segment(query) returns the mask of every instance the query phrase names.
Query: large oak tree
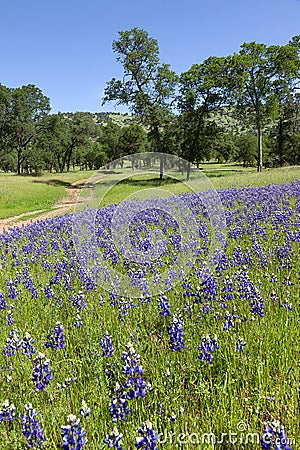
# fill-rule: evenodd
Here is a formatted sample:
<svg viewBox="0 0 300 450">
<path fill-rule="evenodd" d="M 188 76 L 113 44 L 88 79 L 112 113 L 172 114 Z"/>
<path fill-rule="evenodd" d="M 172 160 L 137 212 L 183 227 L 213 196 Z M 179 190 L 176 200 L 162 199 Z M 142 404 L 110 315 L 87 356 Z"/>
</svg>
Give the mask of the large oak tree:
<svg viewBox="0 0 300 450">
<path fill-rule="evenodd" d="M 275 117 L 279 107 L 280 98 L 294 88 L 299 78 L 300 61 L 297 47 L 290 43 L 284 46 L 274 45 L 269 46 L 254 42 L 242 44 L 238 54 L 234 54 L 231 60 L 231 69 L 232 94 L 233 104 L 237 106 L 244 118 L 253 118 L 257 134 L 257 168 L 259 172 L 262 170 L 263 162 L 263 148 L 262 137 L 264 128 L 269 119 Z"/>
<path fill-rule="evenodd" d="M 172 100 L 174 99 L 177 76 L 170 68 L 169 64 L 161 64 L 159 57 L 159 49 L 157 40 L 149 36 L 147 32 L 143 29 L 133 28 L 133 29 L 119 32 L 119 39 L 113 41 L 112 47 L 117 56 L 117 61 L 121 63 L 123 67 L 123 77 L 121 81 L 114 78 L 108 82 L 104 91 L 103 104 L 109 101 L 115 101 L 117 105 L 127 105 L 133 113 L 141 119 L 142 123 L 150 128 L 150 135 L 154 137 L 156 144 L 157 150 L 161 153 L 163 149 L 161 135 L 161 129 L 167 116 L 169 115 L 172 107 Z M 160 158 L 160 178 L 163 178 L 163 158 Z"/>
</svg>

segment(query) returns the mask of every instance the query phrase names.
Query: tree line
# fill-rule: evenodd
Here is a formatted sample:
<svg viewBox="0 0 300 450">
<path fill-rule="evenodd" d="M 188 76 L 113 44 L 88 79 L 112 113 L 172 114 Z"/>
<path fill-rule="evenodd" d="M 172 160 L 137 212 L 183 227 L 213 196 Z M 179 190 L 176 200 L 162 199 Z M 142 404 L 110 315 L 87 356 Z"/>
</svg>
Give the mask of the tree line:
<svg viewBox="0 0 300 450">
<path fill-rule="evenodd" d="M 117 105 L 126 105 L 131 113 L 125 125 L 121 126 L 113 120 L 113 116 L 105 113 L 93 114 L 85 112 L 50 114 L 50 100 L 39 88 L 32 84 L 16 88 L 9 88 L 0 84 L 0 169 L 20 174 L 37 172 L 45 170 L 63 172 L 77 165 L 82 169 L 97 169 L 121 156 L 148 150 L 175 154 L 197 165 L 209 160 L 242 162 L 244 166 L 256 164 L 258 172 L 264 167 L 282 166 L 286 164 L 298 165 L 300 160 L 300 95 L 299 91 L 300 55 L 300 36 L 295 36 L 285 45 L 267 45 L 254 42 L 242 44 L 238 53 L 223 57 L 212 56 L 179 75 L 174 72 L 169 65 L 160 61 L 158 42 L 142 29 L 135 28 L 121 32 L 112 45 L 117 60 L 123 67 L 123 79 L 112 78 L 106 85 L 101 105 L 113 102 Z M 163 177 L 163 159 L 161 158 L 160 172 Z"/>
</svg>

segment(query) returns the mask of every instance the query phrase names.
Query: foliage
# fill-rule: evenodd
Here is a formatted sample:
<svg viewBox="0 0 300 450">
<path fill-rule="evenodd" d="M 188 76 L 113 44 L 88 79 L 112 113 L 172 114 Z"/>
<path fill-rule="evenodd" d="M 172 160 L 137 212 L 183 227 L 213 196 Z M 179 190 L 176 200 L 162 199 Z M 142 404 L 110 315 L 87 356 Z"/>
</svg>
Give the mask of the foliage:
<svg viewBox="0 0 300 450">
<path fill-rule="evenodd" d="M 162 152 L 161 133 L 160 129 L 163 125 L 166 117 L 170 114 L 171 108 L 171 102 L 174 97 L 177 77 L 168 64 L 160 64 L 159 57 L 159 50 L 157 41 L 149 36 L 147 32 L 143 29 L 133 28 L 133 29 L 119 32 L 119 39 L 114 41 L 112 47 L 117 56 L 116 60 L 122 64 L 124 73 L 122 80 L 113 79 L 107 83 L 104 93 L 103 104 L 109 101 L 115 101 L 116 104 L 127 105 L 135 115 L 141 119 L 143 124 L 150 128 L 151 135 L 154 139 L 159 152 Z M 163 175 L 163 164 L 161 161 L 161 178 Z"/>
<path fill-rule="evenodd" d="M 272 117 L 276 117 L 279 108 L 280 98 L 291 92 L 294 88 L 299 79 L 300 61 L 297 48 L 290 44 L 282 46 L 259 44 L 255 42 L 242 44 L 239 54 L 235 54 L 231 57 L 230 68 L 231 66 L 230 75 L 232 94 L 232 100 L 238 107 L 244 118 L 249 118 L 253 119 L 257 131 L 258 147 L 258 154 L 257 159 L 258 171 L 262 170 L 263 161 L 262 138 L 262 133 L 267 121 Z"/>
<path fill-rule="evenodd" d="M 2 111 L 2 133 L 4 133 L 4 143 L 6 148 L 17 151 L 17 173 L 20 174 L 23 172 L 23 165 L 25 158 L 25 153 L 29 145 L 42 128 L 42 120 L 50 111 L 50 107 L 49 98 L 45 96 L 39 88 L 32 84 L 29 84 L 20 88 L 10 89 L 9 103 L 7 107 L 8 97 L 8 91 L 6 90 L 4 106 L 6 105 L 3 114 L 3 95 L 1 95 Z"/>
</svg>

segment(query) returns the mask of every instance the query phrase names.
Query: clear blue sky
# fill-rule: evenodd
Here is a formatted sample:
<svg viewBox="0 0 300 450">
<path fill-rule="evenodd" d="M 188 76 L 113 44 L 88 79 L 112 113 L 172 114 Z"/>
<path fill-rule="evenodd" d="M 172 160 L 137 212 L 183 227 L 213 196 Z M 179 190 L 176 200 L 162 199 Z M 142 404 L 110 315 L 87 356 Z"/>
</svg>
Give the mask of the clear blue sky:
<svg viewBox="0 0 300 450">
<path fill-rule="evenodd" d="M 1 46 L 0 83 L 10 87 L 16 87 L 31 83 L 39 87 L 51 100 L 52 112 L 65 111 L 102 111 L 115 110 L 112 104 L 101 108 L 101 99 L 106 81 L 123 76 L 121 66 L 116 62 L 111 47 L 112 41 L 118 37 L 118 31 L 137 27 L 146 29 L 150 35 L 158 40 L 162 62 L 169 63 L 177 73 L 187 70 L 193 63 L 200 62 L 212 55 L 223 56 L 237 52 L 242 43 L 252 41 L 282 45 L 288 42 L 291 37 L 300 33 L 300 0 L 153 0 L 149 1 L 125 0 L 87 0 L 83 1 L 57 0 L 2 0 L 0 10 L 0 38 Z"/>
</svg>

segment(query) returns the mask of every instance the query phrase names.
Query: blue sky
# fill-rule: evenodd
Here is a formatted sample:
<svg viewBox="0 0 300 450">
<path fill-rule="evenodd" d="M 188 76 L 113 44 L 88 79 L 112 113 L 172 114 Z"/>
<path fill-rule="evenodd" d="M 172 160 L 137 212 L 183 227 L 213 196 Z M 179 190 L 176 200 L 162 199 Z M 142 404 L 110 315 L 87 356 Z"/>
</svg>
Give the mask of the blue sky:
<svg viewBox="0 0 300 450">
<path fill-rule="evenodd" d="M 0 11 L 0 40 L 1 44 L 0 83 L 10 87 L 16 87 L 31 83 L 39 87 L 51 100 L 52 112 L 77 111 L 101 111 L 116 110 L 112 104 L 101 107 L 101 99 L 106 82 L 113 77 L 122 77 L 122 68 L 115 60 L 111 47 L 113 39 L 117 39 L 119 30 L 125 30 L 135 27 L 144 28 L 150 35 L 158 40 L 162 62 L 169 63 L 178 74 L 186 70 L 194 63 L 200 62 L 212 55 L 223 56 L 237 52 L 242 43 L 252 41 L 282 45 L 288 42 L 291 37 L 300 33 L 300 0 L 294 0 L 159 0 L 153 0 L 146 2 L 134 0 L 119 1 L 95 0 L 76 1 L 64 0 L 2 0 Z"/>
</svg>

